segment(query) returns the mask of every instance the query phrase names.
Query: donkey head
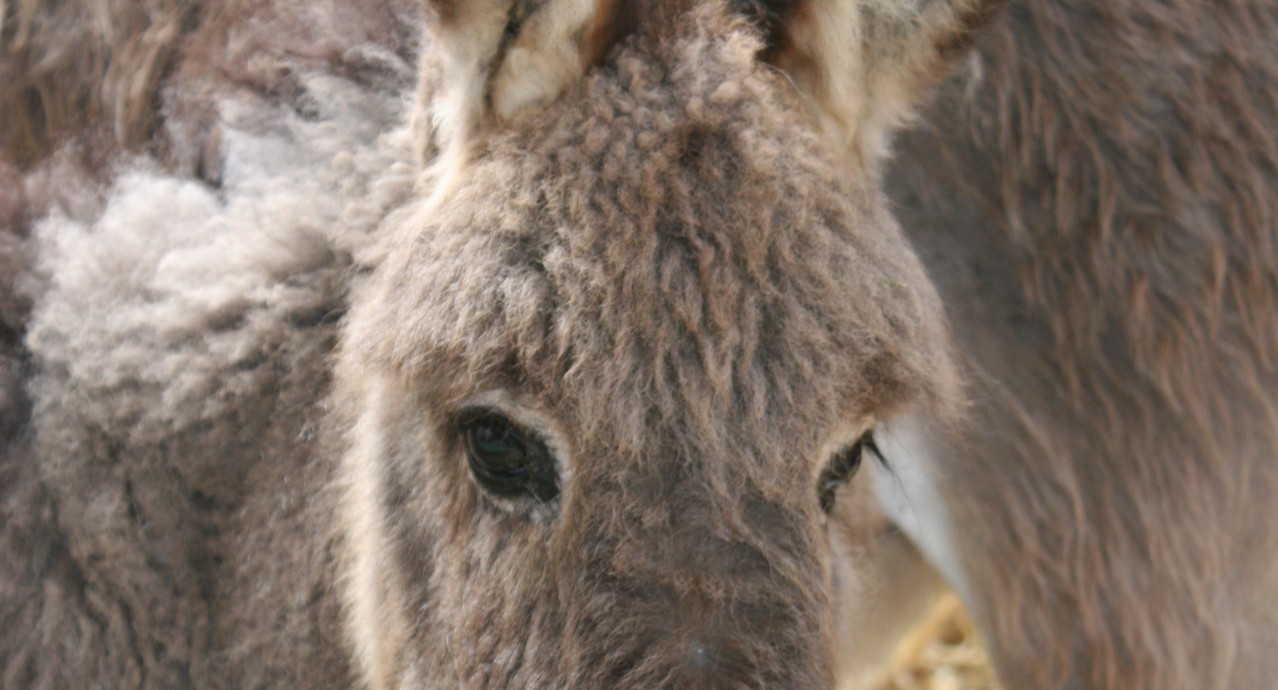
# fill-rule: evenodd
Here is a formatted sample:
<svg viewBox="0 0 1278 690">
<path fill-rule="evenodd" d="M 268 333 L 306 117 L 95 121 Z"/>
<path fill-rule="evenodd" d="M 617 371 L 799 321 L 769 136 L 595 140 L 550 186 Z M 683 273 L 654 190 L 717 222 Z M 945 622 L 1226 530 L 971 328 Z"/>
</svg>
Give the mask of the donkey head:
<svg viewBox="0 0 1278 690">
<path fill-rule="evenodd" d="M 355 297 L 341 359 L 338 396 L 350 424 L 343 466 L 348 561 L 344 587 L 356 655 L 372 688 L 827 688 L 832 686 L 836 598 L 856 561 L 834 557 L 830 511 L 855 509 L 850 495 L 834 502 L 874 424 L 918 405 L 942 414 L 957 394 L 937 297 L 891 217 L 874 169 L 889 131 L 985 9 L 974 1 L 818 0 L 775 2 L 579 0 L 431 0 L 423 102 L 437 152 L 432 194 L 391 219 L 388 256 Z"/>
</svg>

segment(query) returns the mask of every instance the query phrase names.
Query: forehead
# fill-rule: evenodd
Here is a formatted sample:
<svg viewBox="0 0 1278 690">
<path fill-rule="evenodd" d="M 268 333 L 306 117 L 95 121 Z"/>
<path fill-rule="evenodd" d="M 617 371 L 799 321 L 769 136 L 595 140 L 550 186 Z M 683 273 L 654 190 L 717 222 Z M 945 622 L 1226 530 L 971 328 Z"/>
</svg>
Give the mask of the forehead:
<svg viewBox="0 0 1278 690">
<path fill-rule="evenodd" d="M 632 48 L 618 56 L 615 69 L 597 71 L 555 104 L 480 142 L 460 177 L 440 202 L 398 227 L 399 241 L 373 289 L 377 296 L 360 318 L 367 323 L 366 351 L 428 393 L 451 402 L 491 387 L 515 387 L 557 406 L 573 405 L 615 428 L 642 428 L 655 423 L 720 426 L 727 417 L 769 429 L 881 412 L 927 390 L 926 360 L 937 358 L 939 317 L 926 280 L 874 190 L 842 178 L 789 98 L 782 80 L 754 63 L 751 45 L 737 45 L 731 36 L 682 45 L 672 56 Z"/>
</svg>

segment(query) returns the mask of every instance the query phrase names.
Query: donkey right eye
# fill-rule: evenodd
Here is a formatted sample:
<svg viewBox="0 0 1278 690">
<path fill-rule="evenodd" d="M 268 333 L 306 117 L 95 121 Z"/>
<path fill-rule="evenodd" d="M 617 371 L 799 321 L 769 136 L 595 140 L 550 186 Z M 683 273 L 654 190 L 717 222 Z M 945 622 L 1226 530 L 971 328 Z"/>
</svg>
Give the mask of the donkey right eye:
<svg viewBox="0 0 1278 690">
<path fill-rule="evenodd" d="M 459 430 L 464 442 L 469 468 L 476 482 L 488 492 L 498 497 L 507 499 L 527 496 L 543 503 L 553 500 L 559 493 L 557 472 L 553 458 L 543 442 L 499 413 L 488 409 L 463 415 L 459 423 Z"/>
</svg>

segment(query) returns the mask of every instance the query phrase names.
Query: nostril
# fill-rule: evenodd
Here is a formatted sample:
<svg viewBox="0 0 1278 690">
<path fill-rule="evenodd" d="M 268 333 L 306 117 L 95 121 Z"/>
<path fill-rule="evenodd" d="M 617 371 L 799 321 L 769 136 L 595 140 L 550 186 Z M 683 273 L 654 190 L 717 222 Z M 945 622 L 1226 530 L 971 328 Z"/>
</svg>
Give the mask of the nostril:
<svg viewBox="0 0 1278 690">
<path fill-rule="evenodd" d="M 699 670 L 709 670 L 714 662 L 711 646 L 704 639 L 696 638 L 690 642 L 690 651 L 688 663 L 692 668 Z"/>
<path fill-rule="evenodd" d="M 698 633 L 684 640 L 681 658 L 678 662 L 678 669 L 669 677 L 678 681 L 667 686 L 673 688 L 732 688 L 759 687 L 758 680 L 754 667 L 756 660 L 750 658 L 743 647 L 729 638 L 718 638 Z"/>
</svg>

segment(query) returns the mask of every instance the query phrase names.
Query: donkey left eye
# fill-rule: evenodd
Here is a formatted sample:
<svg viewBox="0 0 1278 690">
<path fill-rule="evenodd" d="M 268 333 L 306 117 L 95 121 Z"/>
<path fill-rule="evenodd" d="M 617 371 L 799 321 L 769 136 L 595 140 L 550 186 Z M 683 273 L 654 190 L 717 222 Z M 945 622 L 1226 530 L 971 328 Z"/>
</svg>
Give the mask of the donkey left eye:
<svg viewBox="0 0 1278 690">
<path fill-rule="evenodd" d="M 831 460 L 822 474 L 818 487 L 819 497 L 821 508 L 827 513 L 831 512 L 835 504 L 835 500 L 838 489 L 847 484 L 856 473 L 860 466 L 866 446 L 873 446 L 872 435 L 868 432 L 852 445 L 837 453 Z"/>
<path fill-rule="evenodd" d="M 476 482 L 489 492 L 503 498 L 529 496 L 543 503 L 554 499 L 559 493 L 557 473 L 549 451 L 541 441 L 496 411 L 482 410 L 464 415 L 459 424 L 459 430 L 463 438 L 469 467 Z"/>
</svg>

